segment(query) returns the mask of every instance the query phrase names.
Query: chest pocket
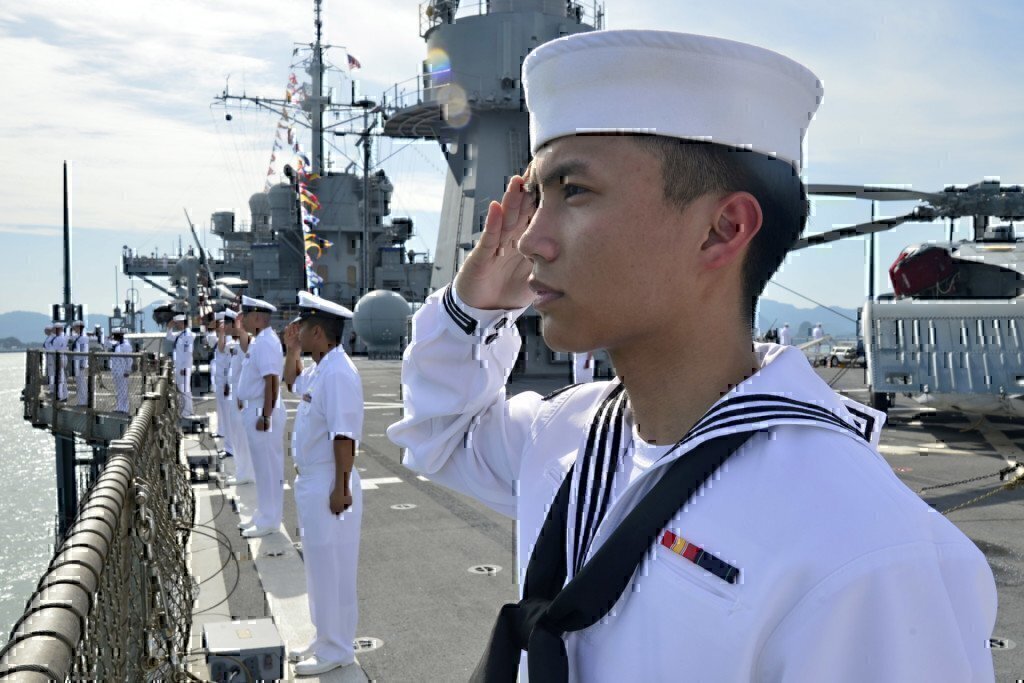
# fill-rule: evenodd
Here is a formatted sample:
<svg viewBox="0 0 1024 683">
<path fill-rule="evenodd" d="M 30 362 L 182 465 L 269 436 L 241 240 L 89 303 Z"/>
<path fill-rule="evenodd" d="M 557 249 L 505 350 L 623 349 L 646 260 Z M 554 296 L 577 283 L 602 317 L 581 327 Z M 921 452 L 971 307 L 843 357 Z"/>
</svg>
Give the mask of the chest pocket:
<svg viewBox="0 0 1024 683">
<path fill-rule="evenodd" d="M 738 603 L 741 584 L 730 584 L 700 567 L 668 548 L 658 543 L 650 555 L 638 569 L 637 591 L 641 591 L 649 585 L 651 592 L 663 595 L 672 603 L 684 610 L 692 599 L 710 607 L 732 611 Z"/>
</svg>

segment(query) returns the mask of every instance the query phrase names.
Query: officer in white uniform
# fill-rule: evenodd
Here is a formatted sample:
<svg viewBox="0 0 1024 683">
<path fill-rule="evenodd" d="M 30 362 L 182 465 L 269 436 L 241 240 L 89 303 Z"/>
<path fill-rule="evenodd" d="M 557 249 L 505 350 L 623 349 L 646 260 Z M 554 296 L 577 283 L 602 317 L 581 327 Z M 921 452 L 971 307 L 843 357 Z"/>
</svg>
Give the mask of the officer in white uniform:
<svg viewBox="0 0 1024 683">
<path fill-rule="evenodd" d="M 52 395 L 54 388 L 55 365 L 52 352 L 52 342 L 54 337 L 52 324 L 44 327 L 45 338 L 42 345 L 44 365 L 44 371 L 47 377 L 47 389 Z"/>
<path fill-rule="evenodd" d="M 291 329 L 284 376 L 301 394 L 294 425 L 292 444 L 297 475 L 294 488 L 302 539 L 309 605 L 317 636 L 308 647 L 290 653 L 297 675 L 314 675 L 353 663 L 358 610 L 356 584 L 362 506 L 359 476 L 352 466 L 363 423 L 362 385 L 358 372 L 341 345 L 345 319 L 353 317 L 349 309 L 306 292 L 299 292 L 300 320 Z M 299 351 L 311 354 L 315 362 L 312 371 L 295 384 L 294 369 L 301 364 Z"/>
<path fill-rule="evenodd" d="M 130 404 L 129 383 L 134 359 L 126 355 L 122 356 L 115 355 L 110 358 L 110 368 L 115 389 L 116 403 L 115 412 L 130 414 Z M 130 343 L 125 339 L 125 328 L 119 327 L 111 330 L 112 340 L 114 344 L 112 350 L 113 354 L 131 354 L 133 350 Z"/>
<path fill-rule="evenodd" d="M 194 359 L 194 351 L 195 335 L 187 326 L 187 316 L 183 314 L 174 316 L 172 329 L 168 331 L 167 338 L 172 343 L 172 354 L 176 387 L 179 393 L 180 409 L 181 417 L 189 417 L 193 415 L 193 407 L 191 381 Z"/>
<path fill-rule="evenodd" d="M 76 388 L 76 397 L 75 406 L 88 406 L 88 398 L 89 368 L 88 360 L 89 340 L 84 331 L 84 322 L 76 320 L 72 324 L 73 335 L 69 343 L 70 350 L 77 354 L 87 354 L 72 356 L 70 366 L 73 368 Z"/>
<path fill-rule="evenodd" d="M 54 321 L 54 337 L 51 342 L 51 346 L 55 377 L 54 378 L 55 400 L 64 401 L 68 398 L 67 377 L 67 363 L 66 352 L 68 348 L 68 339 L 64 332 L 65 324 L 61 321 Z"/>
<path fill-rule="evenodd" d="M 816 341 L 820 340 L 824 335 L 822 323 L 818 323 L 812 330 L 812 340 Z"/>
<path fill-rule="evenodd" d="M 783 346 L 788 346 L 792 345 L 792 333 L 789 327 L 789 323 L 785 323 L 779 331 L 779 344 Z"/>
<path fill-rule="evenodd" d="M 572 353 L 573 369 L 573 374 L 572 383 L 583 383 L 592 382 L 594 378 L 594 359 L 592 351 Z"/>
<path fill-rule="evenodd" d="M 270 325 L 271 314 L 277 309 L 267 302 L 246 296 L 242 296 L 242 318 L 244 327 L 254 336 L 245 354 L 239 377 L 237 398 L 243 402 L 242 418 L 252 460 L 257 496 L 257 503 L 251 526 L 243 530 L 243 536 L 249 538 L 263 536 L 276 531 L 281 524 L 283 509 L 285 412 L 280 399 L 280 389 L 283 355 L 281 342 Z"/>
<path fill-rule="evenodd" d="M 225 327 L 225 312 L 217 312 L 214 316 L 214 330 L 208 333 L 207 343 L 213 351 L 213 357 L 210 364 L 211 387 L 215 398 L 215 409 L 217 420 L 217 433 L 223 440 L 223 447 L 224 455 L 229 457 L 233 456 L 233 445 L 226 411 L 226 407 L 230 399 L 229 377 L 230 373 L 230 353 L 226 345 L 231 339 Z"/>
<path fill-rule="evenodd" d="M 230 398 L 226 406 L 226 413 L 232 439 L 233 453 L 235 461 L 235 474 L 227 480 L 229 485 L 245 485 L 254 483 L 254 474 L 250 449 L 242 415 L 244 406 L 237 398 L 237 390 L 245 352 L 242 347 L 243 339 L 247 350 L 249 342 L 249 334 L 243 329 L 240 316 L 236 311 L 229 309 L 225 312 L 225 327 L 230 336 L 225 343 L 225 349 L 230 356 L 228 374 L 229 394 Z"/>
<path fill-rule="evenodd" d="M 527 179 L 513 176 L 502 202 L 490 204 L 482 236 L 451 285 L 435 293 L 417 313 L 403 365 L 405 416 L 387 432 L 405 450 L 405 465 L 516 519 L 519 583 L 530 602 L 504 608 L 473 681 L 513 681 L 524 648 L 530 679 L 588 681 L 992 681 L 994 668 L 987 644 L 997 614 L 995 585 L 985 557 L 964 534 L 902 484 L 876 450 L 884 415 L 835 394 L 814 372 L 797 349 L 750 342 L 753 305 L 805 225 L 807 211 L 798 171 L 803 134 L 821 97 L 820 83 L 806 68 L 776 53 L 732 41 L 659 31 L 599 31 L 568 36 L 534 48 L 522 67 L 534 159 Z M 545 340 L 555 350 L 607 349 L 619 378 L 570 388 L 543 399 L 530 391 L 506 400 L 505 381 L 522 345 L 512 323 L 531 303 L 541 315 Z M 690 469 L 693 482 L 680 489 L 657 486 Z M 697 467 L 726 447 L 736 452 L 719 467 Z M 666 500 L 675 513 L 647 513 Z"/>
</svg>

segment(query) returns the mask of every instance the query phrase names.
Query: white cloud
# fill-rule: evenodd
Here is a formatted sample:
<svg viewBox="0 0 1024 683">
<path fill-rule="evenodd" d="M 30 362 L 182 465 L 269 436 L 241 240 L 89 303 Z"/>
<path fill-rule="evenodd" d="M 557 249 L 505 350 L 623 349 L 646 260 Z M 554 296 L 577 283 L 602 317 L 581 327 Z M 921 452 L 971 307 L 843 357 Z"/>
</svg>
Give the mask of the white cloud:
<svg viewBox="0 0 1024 683">
<path fill-rule="evenodd" d="M 308 0 L 177 0 L 170 2 L 38 0 L 0 7 L 0 88 L 9 96 L 0 115 L 0 234 L 52 236 L 61 222 L 61 160 L 74 160 L 73 224 L 97 239 L 111 231 L 138 236 L 140 243 L 165 242 L 185 229 L 183 206 L 201 226 L 215 209 L 233 209 L 246 221 L 248 196 L 263 186 L 277 118 L 232 104 L 233 122 L 224 121 L 225 110 L 210 104 L 229 78 L 232 93 L 279 97 L 283 92 L 295 42 L 310 43 L 313 24 Z M 815 182 L 909 183 L 922 190 L 998 174 L 1010 183 L 1024 181 L 1024 64 L 1015 53 L 1022 9 L 1011 1 L 967 4 L 954 0 L 910 0 L 900 3 L 722 0 L 714 4 L 689 0 L 613 0 L 608 5 L 607 28 L 657 27 L 719 35 L 764 45 L 807 63 L 825 82 L 826 98 L 811 129 L 809 174 Z M 419 34 L 418 0 L 326 0 L 324 22 L 326 41 L 337 46 L 330 59 L 344 66 L 346 50 L 362 61 L 363 69 L 352 71 L 366 97 L 377 98 L 386 87 L 416 75 L 427 48 Z M 397 155 L 383 165 L 395 184 L 394 213 L 414 215 L 423 241 L 432 249 L 445 178 L 444 162 L 434 147 L 422 145 Z M 787 263 L 782 282 L 814 281 L 815 265 L 831 261 L 804 255 Z M 863 219 L 869 209 L 863 204 L 815 219 L 816 230 Z M 348 73 L 332 82 L 337 102 L 349 99 Z M 828 296 L 857 298 L 835 288 Z M 380 142 L 385 153 L 402 143 Z"/>
</svg>

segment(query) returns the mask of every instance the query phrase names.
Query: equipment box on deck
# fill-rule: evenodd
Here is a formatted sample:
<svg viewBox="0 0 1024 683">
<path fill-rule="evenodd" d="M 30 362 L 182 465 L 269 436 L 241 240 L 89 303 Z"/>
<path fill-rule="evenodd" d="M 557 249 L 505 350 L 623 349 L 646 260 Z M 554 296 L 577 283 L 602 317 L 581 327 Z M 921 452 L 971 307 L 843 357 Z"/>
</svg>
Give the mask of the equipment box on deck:
<svg viewBox="0 0 1024 683">
<path fill-rule="evenodd" d="M 212 623 L 204 625 L 203 638 L 211 680 L 218 682 L 257 680 L 281 680 L 283 675 L 284 645 L 272 618 Z"/>
</svg>

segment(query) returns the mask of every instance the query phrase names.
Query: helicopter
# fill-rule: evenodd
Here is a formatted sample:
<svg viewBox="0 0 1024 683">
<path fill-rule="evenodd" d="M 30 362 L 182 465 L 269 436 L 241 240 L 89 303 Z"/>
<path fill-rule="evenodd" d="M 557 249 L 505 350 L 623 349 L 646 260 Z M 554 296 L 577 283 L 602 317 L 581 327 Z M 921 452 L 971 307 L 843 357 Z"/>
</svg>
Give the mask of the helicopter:
<svg viewBox="0 0 1024 683">
<path fill-rule="evenodd" d="M 940 192 L 838 184 L 809 184 L 808 194 L 885 201 L 916 201 L 920 204 L 904 215 L 840 228 L 801 238 L 794 250 L 886 231 L 908 222 L 929 222 L 939 219 L 969 218 L 973 233 L 971 239 L 938 241 L 906 246 L 888 270 L 894 292 L 870 297 L 861 312 L 860 329 L 866 352 L 870 405 L 887 412 L 897 394 L 904 394 L 923 406 L 972 414 L 1024 417 L 1024 239 L 1015 236 L 1013 221 L 1024 219 L 1024 187 L 988 179 L 968 186 L 947 186 Z"/>
</svg>

